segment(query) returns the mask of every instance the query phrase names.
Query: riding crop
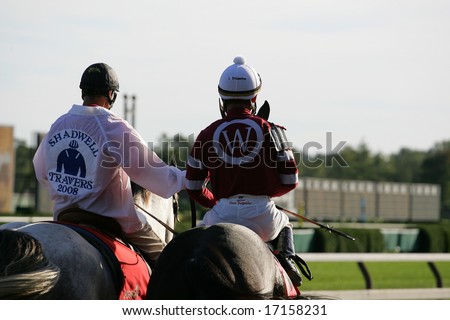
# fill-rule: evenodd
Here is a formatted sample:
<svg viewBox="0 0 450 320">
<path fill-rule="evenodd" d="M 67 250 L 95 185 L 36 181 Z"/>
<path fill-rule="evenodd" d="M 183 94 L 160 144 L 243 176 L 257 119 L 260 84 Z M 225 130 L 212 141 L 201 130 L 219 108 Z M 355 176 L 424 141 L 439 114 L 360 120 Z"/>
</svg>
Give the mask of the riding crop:
<svg viewBox="0 0 450 320">
<path fill-rule="evenodd" d="M 276 208 L 297 217 L 302 219 L 305 221 L 309 222 L 318 226 L 325 229 L 331 233 L 333 232 L 341 236 L 354 241 L 355 240 L 357 240 L 355 238 L 348 235 L 341 231 L 337 230 L 332 227 L 320 223 L 303 216 L 286 209 L 276 205 Z"/>
</svg>

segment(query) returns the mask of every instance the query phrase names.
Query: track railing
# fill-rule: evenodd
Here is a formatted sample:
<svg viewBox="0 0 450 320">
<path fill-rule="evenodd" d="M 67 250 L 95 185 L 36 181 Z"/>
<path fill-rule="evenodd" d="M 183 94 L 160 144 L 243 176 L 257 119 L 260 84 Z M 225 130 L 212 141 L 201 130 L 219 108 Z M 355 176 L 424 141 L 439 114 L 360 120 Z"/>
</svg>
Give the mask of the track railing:
<svg viewBox="0 0 450 320">
<path fill-rule="evenodd" d="M 306 262 L 335 262 L 339 261 L 348 262 L 356 262 L 364 278 L 366 290 L 323 291 L 316 291 L 306 292 L 309 294 L 326 295 L 333 296 L 344 299 L 450 299 L 450 288 L 443 288 L 442 276 L 434 263 L 440 261 L 450 261 L 450 253 L 352 253 L 298 253 Z M 371 276 L 365 264 L 367 262 L 385 262 L 387 261 L 397 262 L 400 261 L 419 261 L 426 262 L 434 277 L 436 285 L 435 288 L 405 289 L 373 289 Z"/>
</svg>

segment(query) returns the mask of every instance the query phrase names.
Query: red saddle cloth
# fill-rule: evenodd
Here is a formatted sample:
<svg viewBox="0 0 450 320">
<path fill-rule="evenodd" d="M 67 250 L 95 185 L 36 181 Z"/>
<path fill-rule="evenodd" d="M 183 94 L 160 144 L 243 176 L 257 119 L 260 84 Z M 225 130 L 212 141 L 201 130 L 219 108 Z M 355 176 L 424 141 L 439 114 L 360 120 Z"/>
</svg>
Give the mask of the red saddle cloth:
<svg viewBox="0 0 450 320">
<path fill-rule="evenodd" d="M 142 300 L 146 298 L 148 282 L 150 281 L 151 271 L 142 256 L 120 241 L 104 233 L 92 228 L 82 225 L 77 225 L 77 226 L 94 235 L 101 240 L 108 246 L 115 255 L 120 264 L 124 279 L 122 288 L 119 297 L 120 300 Z"/>
</svg>

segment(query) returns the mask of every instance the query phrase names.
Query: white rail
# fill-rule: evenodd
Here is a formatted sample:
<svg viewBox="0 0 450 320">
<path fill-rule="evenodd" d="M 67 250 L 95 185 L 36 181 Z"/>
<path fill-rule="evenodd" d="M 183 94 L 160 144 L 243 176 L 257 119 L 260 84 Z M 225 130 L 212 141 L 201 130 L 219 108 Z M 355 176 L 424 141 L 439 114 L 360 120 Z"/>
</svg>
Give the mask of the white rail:
<svg viewBox="0 0 450 320">
<path fill-rule="evenodd" d="M 319 261 L 325 262 L 328 261 L 351 261 L 355 262 L 384 261 L 424 261 L 426 262 L 430 261 L 434 262 L 439 261 L 450 261 L 450 253 L 298 253 L 299 256 L 303 258 L 306 262 Z"/>
<path fill-rule="evenodd" d="M 348 300 L 427 300 L 431 299 L 433 300 L 450 299 L 450 288 L 431 288 L 409 289 L 380 289 L 360 290 L 314 291 L 302 290 L 300 289 L 304 296 L 308 296 L 327 297 L 331 299 Z"/>
<path fill-rule="evenodd" d="M 440 274 L 433 263 L 440 261 L 450 261 L 450 253 L 298 253 L 306 262 L 330 262 L 334 261 L 351 262 L 357 262 L 366 282 L 366 290 L 342 290 L 313 291 L 301 290 L 304 295 L 308 295 L 348 300 L 404 300 L 417 299 L 421 300 L 428 299 L 450 299 L 450 288 L 442 288 L 442 280 Z M 375 262 L 377 261 L 381 262 L 388 261 L 420 261 L 427 262 L 436 280 L 436 288 L 398 289 L 371 289 L 372 286 L 369 272 L 364 265 L 365 262 Z"/>
</svg>

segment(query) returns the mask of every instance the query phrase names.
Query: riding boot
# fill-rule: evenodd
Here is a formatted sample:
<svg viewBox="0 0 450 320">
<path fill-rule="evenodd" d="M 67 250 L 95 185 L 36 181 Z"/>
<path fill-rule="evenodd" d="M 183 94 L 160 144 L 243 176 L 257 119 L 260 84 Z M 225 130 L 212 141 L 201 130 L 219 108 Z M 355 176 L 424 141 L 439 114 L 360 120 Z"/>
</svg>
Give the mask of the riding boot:
<svg viewBox="0 0 450 320">
<path fill-rule="evenodd" d="M 275 255 L 278 259 L 281 265 L 287 273 L 293 284 L 297 287 L 301 286 L 302 282 L 302 278 L 301 274 L 297 268 L 294 258 L 295 254 L 293 234 L 292 228 L 288 227 L 284 227 L 281 231 L 277 238 L 276 251 Z"/>
</svg>

